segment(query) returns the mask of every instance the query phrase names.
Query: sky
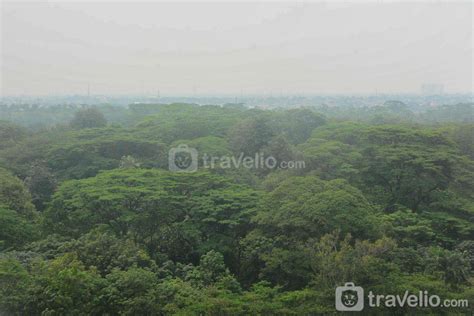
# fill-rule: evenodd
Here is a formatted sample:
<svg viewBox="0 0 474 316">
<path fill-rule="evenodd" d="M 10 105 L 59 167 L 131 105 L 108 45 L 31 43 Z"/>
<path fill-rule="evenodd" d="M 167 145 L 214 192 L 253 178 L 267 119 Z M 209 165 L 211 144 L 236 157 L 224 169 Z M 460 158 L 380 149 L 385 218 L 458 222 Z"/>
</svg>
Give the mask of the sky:
<svg viewBox="0 0 474 316">
<path fill-rule="evenodd" d="M 122 94 L 200 95 L 247 94 L 330 94 L 419 93 L 422 84 L 442 84 L 446 93 L 473 92 L 473 2 L 441 3 L 384 3 L 378 2 L 356 3 L 271 3 L 265 2 L 225 3 L 101 2 L 6 2 L 1 3 L 0 95 L 72 95 L 95 94 L 113 95 Z"/>
</svg>

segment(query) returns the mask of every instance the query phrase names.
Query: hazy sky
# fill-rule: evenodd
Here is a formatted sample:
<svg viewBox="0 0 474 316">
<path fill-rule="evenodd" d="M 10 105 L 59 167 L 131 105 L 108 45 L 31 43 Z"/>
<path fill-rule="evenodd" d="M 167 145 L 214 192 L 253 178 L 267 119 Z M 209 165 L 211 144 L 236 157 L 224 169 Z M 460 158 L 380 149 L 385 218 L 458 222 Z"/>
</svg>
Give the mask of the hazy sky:
<svg viewBox="0 0 474 316">
<path fill-rule="evenodd" d="M 423 83 L 445 84 L 445 92 L 473 92 L 473 3 L 467 2 L 454 4 L 376 3 L 357 4 L 225 3 L 123 3 L 109 1 L 100 3 L 23 3 L 3 2 L 1 17 L 1 66 L 3 95 L 74 94 L 87 94 L 88 83 L 92 94 L 156 93 L 159 88 L 162 95 L 191 94 L 260 94 L 329 93 L 418 92 Z"/>
</svg>

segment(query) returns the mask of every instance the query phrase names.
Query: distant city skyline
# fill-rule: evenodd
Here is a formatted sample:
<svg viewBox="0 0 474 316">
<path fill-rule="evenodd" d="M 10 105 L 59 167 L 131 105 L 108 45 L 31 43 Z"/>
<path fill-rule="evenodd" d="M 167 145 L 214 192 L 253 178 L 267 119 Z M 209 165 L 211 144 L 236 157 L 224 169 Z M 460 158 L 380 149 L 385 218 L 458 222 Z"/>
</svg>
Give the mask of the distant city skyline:
<svg viewBox="0 0 474 316">
<path fill-rule="evenodd" d="M 0 96 L 31 95 L 159 95 L 279 95 L 370 94 L 424 93 L 435 91 L 447 93 L 473 93 L 473 4 L 469 2 L 449 3 L 393 3 L 335 4 L 313 3 L 300 4 L 282 3 L 204 3 L 83 3 L 7 2 L 1 4 L 1 73 Z"/>
</svg>

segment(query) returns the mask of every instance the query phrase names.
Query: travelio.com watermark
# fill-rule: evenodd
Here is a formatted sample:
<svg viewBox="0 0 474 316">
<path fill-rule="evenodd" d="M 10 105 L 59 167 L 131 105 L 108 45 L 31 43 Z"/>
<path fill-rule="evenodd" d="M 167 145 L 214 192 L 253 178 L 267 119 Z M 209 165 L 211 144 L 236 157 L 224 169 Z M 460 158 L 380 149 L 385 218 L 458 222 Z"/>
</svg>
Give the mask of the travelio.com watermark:
<svg viewBox="0 0 474 316">
<path fill-rule="evenodd" d="M 410 294 L 409 291 L 405 291 L 403 295 L 386 295 L 374 294 L 371 290 L 367 295 L 367 302 L 369 307 L 422 307 L 420 308 L 427 307 L 431 308 L 435 307 L 468 307 L 469 303 L 467 299 L 447 299 L 443 300 L 437 295 L 431 295 L 426 291 L 420 291 L 416 294 Z M 364 308 L 364 288 L 357 286 L 350 282 L 336 288 L 335 297 L 335 306 L 338 311 L 362 311 Z"/>
<path fill-rule="evenodd" d="M 237 156 L 214 156 L 204 153 L 200 156 L 197 150 L 184 144 L 183 144 L 173 148 L 169 151 L 168 161 L 169 171 L 188 172 L 193 172 L 197 170 L 199 165 L 205 168 L 220 168 L 222 169 L 237 168 L 259 169 L 257 168 L 274 169 L 278 168 L 285 169 L 298 169 L 305 168 L 305 162 L 293 160 L 285 161 L 279 161 L 273 156 L 266 156 L 262 153 L 257 153 L 253 156 L 245 156 L 243 152 Z"/>
</svg>

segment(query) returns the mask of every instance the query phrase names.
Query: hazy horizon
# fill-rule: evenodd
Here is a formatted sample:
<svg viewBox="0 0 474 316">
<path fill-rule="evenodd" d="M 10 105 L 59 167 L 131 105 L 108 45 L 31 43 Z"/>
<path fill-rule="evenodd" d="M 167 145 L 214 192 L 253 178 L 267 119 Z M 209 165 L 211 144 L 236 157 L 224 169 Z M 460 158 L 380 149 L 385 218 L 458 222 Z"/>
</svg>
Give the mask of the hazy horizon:
<svg viewBox="0 0 474 316">
<path fill-rule="evenodd" d="M 139 95 L 158 94 L 170 96 L 187 95 L 195 96 L 246 95 L 331 95 L 418 94 L 423 84 L 442 85 L 446 94 L 473 93 L 473 54 L 472 3 L 383 3 L 352 4 L 228 3 L 189 4 L 179 3 L 23 3 L 3 2 L 1 9 L 1 96 L 85 95 Z"/>
</svg>

